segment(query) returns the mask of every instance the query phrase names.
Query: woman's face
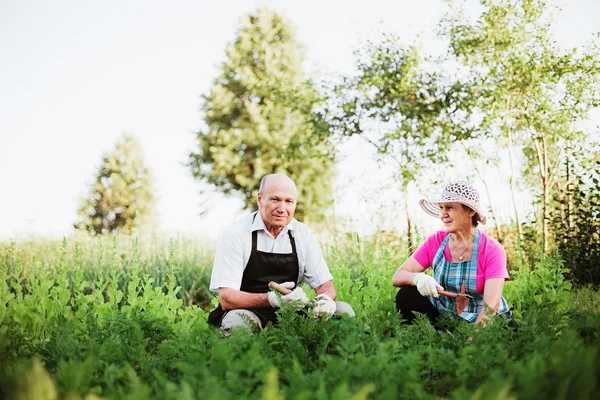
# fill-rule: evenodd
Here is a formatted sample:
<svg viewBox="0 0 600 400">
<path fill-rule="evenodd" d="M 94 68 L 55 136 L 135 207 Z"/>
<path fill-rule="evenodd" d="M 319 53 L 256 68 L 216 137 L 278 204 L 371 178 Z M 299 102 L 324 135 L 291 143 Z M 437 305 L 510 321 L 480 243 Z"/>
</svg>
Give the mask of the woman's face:
<svg viewBox="0 0 600 400">
<path fill-rule="evenodd" d="M 476 214 L 472 209 L 464 207 L 461 203 L 453 202 L 439 204 L 440 208 L 439 213 L 440 218 L 444 226 L 445 231 L 449 233 L 460 231 L 466 231 L 472 229 L 472 216 Z"/>
</svg>

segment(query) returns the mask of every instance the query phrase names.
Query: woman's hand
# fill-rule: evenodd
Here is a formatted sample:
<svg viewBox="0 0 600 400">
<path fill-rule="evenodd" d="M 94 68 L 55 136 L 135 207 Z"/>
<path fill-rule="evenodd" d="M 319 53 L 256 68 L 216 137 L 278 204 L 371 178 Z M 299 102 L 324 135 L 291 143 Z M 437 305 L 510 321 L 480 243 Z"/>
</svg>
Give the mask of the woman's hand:
<svg viewBox="0 0 600 400">
<path fill-rule="evenodd" d="M 416 260 L 412 255 L 400 266 L 394 274 L 392 278 L 392 285 L 397 287 L 402 286 L 409 285 L 413 285 L 413 280 L 416 275 L 424 271 L 424 269 Z"/>
<path fill-rule="evenodd" d="M 425 297 L 432 297 L 437 298 L 439 295 L 437 290 L 443 290 L 443 287 L 432 277 L 424 273 L 417 273 L 413 279 L 413 283 L 417 288 L 420 294 Z"/>
</svg>

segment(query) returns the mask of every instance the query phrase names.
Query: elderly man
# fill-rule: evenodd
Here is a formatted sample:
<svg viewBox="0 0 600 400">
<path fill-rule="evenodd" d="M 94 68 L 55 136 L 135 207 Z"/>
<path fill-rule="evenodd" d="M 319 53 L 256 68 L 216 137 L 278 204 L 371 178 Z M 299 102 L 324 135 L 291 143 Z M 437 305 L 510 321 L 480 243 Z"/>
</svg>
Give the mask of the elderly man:
<svg viewBox="0 0 600 400">
<path fill-rule="evenodd" d="M 298 286 L 304 279 L 316 293 L 313 311 L 315 317 L 329 317 L 335 313 L 346 313 L 353 317 L 354 313 L 349 304 L 335 301 L 336 292 L 329 269 L 314 235 L 306 225 L 293 218 L 298 192 L 293 180 L 281 173 L 264 176 L 261 182 L 257 200 L 259 210 L 236 222 L 226 229 L 216 251 L 210 286 L 211 290 L 219 293 L 219 306 L 209 315 L 208 322 L 229 332 L 240 326 L 246 326 L 250 320 L 261 329 L 270 321 L 277 323 L 275 311 L 285 303 L 293 302 L 308 303 L 308 298 L 302 288 Z M 294 290 L 283 296 L 269 290 L 268 284 L 271 280 Z"/>
</svg>

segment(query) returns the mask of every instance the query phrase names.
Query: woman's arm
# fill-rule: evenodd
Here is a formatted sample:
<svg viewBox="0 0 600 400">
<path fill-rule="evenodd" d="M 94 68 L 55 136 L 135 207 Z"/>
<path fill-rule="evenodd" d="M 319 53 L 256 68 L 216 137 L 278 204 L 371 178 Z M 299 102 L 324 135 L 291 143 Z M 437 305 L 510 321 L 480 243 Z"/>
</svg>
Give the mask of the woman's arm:
<svg viewBox="0 0 600 400">
<path fill-rule="evenodd" d="M 486 313 L 486 307 L 483 308 L 477 317 L 475 323 L 485 325 L 485 320 L 489 317 L 495 316 L 500 305 L 502 293 L 503 288 L 505 280 L 504 278 L 492 278 L 485 281 L 484 290 L 484 304 L 491 308 L 493 310 L 493 314 L 490 315 Z"/>
<path fill-rule="evenodd" d="M 413 285 L 413 279 L 415 275 L 424 271 L 424 269 L 417 261 L 412 255 L 397 269 L 392 278 L 392 285 L 397 287 L 405 285 Z"/>
</svg>

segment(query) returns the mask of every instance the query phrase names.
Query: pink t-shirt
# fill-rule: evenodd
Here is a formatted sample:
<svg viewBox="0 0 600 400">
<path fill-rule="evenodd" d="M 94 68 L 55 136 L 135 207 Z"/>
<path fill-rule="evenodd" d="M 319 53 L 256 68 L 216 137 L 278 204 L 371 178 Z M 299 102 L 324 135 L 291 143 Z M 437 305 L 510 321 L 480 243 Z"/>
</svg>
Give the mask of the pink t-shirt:
<svg viewBox="0 0 600 400">
<path fill-rule="evenodd" d="M 509 277 L 507 267 L 506 254 L 504 248 L 496 241 L 480 231 L 477 259 L 476 288 L 478 293 L 483 293 L 485 280 L 495 278 L 503 278 L 508 281 Z M 413 256 L 420 265 L 425 269 L 432 266 L 433 259 L 442 242 L 448 234 L 446 231 L 438 231 L 426 239 L 415 252 Z M 451 261 L 451 253 L 447 244 L 444 249 L 444 256 L 447 261 Z"/>
</svg>

